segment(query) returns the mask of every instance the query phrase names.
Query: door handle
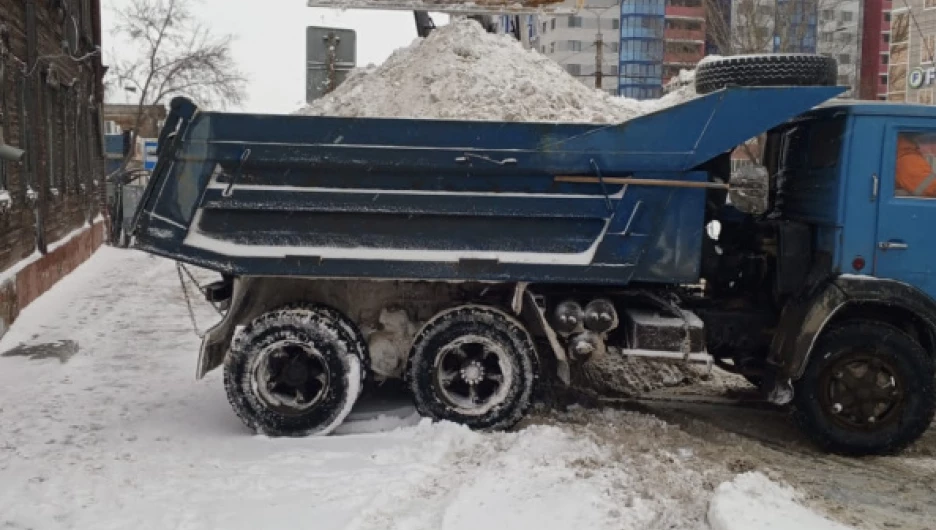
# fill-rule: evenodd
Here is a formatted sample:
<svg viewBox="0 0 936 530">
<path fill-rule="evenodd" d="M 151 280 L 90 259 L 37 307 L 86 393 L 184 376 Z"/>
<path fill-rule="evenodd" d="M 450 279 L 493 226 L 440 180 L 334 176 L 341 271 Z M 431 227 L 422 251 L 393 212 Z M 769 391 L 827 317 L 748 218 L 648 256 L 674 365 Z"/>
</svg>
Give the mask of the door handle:
<svg viewBox="0 0 936 530">
<path fill-rule="evenodd" d="M 884 242 L 880 242 L 878 247 L 882 250 L 905 250 L 909 248 L 908 244 L 898 241 L 888 241 Z"/>
</svg>

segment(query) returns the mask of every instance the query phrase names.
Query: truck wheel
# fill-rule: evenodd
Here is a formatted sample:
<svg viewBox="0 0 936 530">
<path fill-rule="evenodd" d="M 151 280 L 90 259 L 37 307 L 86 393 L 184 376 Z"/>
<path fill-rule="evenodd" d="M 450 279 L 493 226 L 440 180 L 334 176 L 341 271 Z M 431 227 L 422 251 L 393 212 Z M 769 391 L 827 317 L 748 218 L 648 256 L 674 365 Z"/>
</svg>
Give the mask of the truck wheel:
<svg viewBox="0 0 936 530">
<path fill-rule="evenodd" d="M 533 341 L 520 322 L 495 308 L 476 306 L 463 306 L 437 314 L 417 334 L 410 354 L 407 379 L 418 413 L 433 419 L 450 421 L 480 430 L 500 430 L 509 428 L 519 421 L 531 404 L 536 376 L 536 356 Z"/>
<path fill-rule="evenodd" d="M 365 370 L 366 348 L 360 333 L 351 321 L 335 310 L 322 306 L 291 306 L 263 314 L 250 323 L 237 337 L 225 361 L 224 380 L 228 398 L 235 412 L 248 427 L 258 433 L 273 436 L 294 436 L 325 435 L 340 425 L 350 411 L 361 391 Z"/>
<path fill-rule="evenodd" d="M 729 86 L 834 86 L 837 81 L 837 63 L 835 59 L 819 55 L 801 54 L 779 54 L 775 55 L 764 55 L 736 56 L 704 62 L 697 67 L 695 81 L 696 93 L 703 94 L 713 92 Z"/>
<path fill-rule="evenodd" d="M 936 392 L 934 388 L 934 361 L 912 337 L 895 327 L 878 322 L 861 320 L 844 323 L 821 336 L 803 376 L 795 383 L 794 400 L 794 418 L 807 435 L 824 450 L 849 455 L 885 454 L 899 451 L 918 439 L 931 424 L 936 408 Z"/>
</svg>

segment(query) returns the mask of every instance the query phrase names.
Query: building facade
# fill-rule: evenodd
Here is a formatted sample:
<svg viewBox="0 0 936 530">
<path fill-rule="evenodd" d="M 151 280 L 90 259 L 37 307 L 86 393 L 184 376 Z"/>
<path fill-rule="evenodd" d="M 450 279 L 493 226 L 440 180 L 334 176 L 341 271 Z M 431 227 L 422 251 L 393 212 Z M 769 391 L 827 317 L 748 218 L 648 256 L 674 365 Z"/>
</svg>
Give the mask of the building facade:
<svg viewBox="0 0 936 530">
<path fill-rule="evenodd" d="M 858 0 L 836 0 L 832 2 L 819 3 L 819 23 L 818 28 L 819 34 L 817 53 L 836 58 L 838 65 L 838 84 L 849 87 L 849 91 L 844 94 L 845 97 L 857 97 L 861 94 L 859 89 L 862 58 L 862 47 L 864 12 L 862 3 Z"/>
<path fill-rule="evenodd" d="M 664 85 L 682 69 L 692 69 L 705 56 L 705 10 L 701 0 L 630 0 L 599 7 L 588 7 L 571 16 L 533 17 L 521 39 L 528 38 L 530 46 L 564 66 L 568 72 L 593 87 L 601 84 L 600 88 L 610 93 L 637 99 L 657 98 L 662 95 Z M 509 30 L 508 16 L 501 21 L 502 30 Z"/>
<path fill-rule="evenodd" d="M 863 0 L 863 14 L 861 28 L 861 56 L 860 60 L 858 98 L 863 99 L 878 99 L 882 100 L 887 98 L 890 56 L 891 20 L 892 0 Z"/>
<path fill-rule="evenodd" d="M 564 67 L 568 73 L 576 77 L 589 86 L 600 88 L 611 94 L 617 94 L 619 89 L 619 74 L 620 28 L 619 7 L 615 5 L 607 8 L 581 11 L 575 15 L 546 17 L 542 16 L 533 16 L 532 25 L 526 29 L 533 35 L 529 43 L 530 47 L 549 57 Z"/>
<path fill-rule="evenodd" d="M 21 309 L 89 256 L 103 238 L 103 222 L 98 219 L 103 199 L 101 108 L 104 70 L 100 55 L 101 33 L 99 0 L 0 0 L 0 141 L 5 147 L 23 151 L 23 157 L 0 160 L 0 336 L 4 332 Z"/>
<path fill-rule="evenodd" d="M 888 31 L 882 30 L 879 72 L 886 67 L 886 74 L 878 73 L 878 98 L 887 100 L 932 105 L 936 102 L 933 91 L 936 86 L 936 0 L 907 0 L 906 3 L 895 4 L 887 11 L 888 4 L 883 5 L 884 10 L 882 24 Z"/>
</svg>

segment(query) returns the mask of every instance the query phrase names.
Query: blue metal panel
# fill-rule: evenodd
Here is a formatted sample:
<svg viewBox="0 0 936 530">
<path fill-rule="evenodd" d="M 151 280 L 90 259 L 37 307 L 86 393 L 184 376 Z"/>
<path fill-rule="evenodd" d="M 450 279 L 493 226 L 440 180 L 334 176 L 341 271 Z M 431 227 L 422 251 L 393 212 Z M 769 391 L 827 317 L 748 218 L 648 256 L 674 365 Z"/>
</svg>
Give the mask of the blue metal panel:
<svg viewBox="0 0 936 530">
<path fill-rule="evenodd" d="M 688 282 L 698 279 L 705 191 L 699 188 L 557 182 L 556 176 L 625 177 L 704 181 L 708 175 L 692 168 L 842 91 L 831 87 L 727 89 L 666 110 L 611 126 L 556 124 L 268 116 L 198 112 L 187 100 L 176 100 L 160 139 L 160 158 L 136 217 L 138 247 L 148 251 L 231 273 L 284 275 L 626 284 L 633 279 L 649 282 Z"/>
<path fill-rule="evenodd" d="M 836 270 L 846 273 L 871 273 L 874 266 L 874 260 L 877 226 L 877 199 L 874 195 L 876 181 L 880 183 L 881 149 L 864 149 L 863 146 L 881 146 L 883 139 L 882 119 L 849 115 L 846 141 L 843 147 L 846 158 L 842 174 L 840 195 L 835 202 L 841 205 L 840 237 L 834 240 Z M 854 269 L 852 263 L 857 256 L 863 258 L 867 264 L 865 268 L 859 271 Z"/>
<path fill-rule="evenodd" d="M 914 286 L 936 299 L 936 247 L 933 243 L 931 227 L 936 226 L 936 198 L 898 196 L 896 192 L 895 175 L 897 136 L 899 132 L 914 132 L 936 134 L 936 130 L 931 119 L 909 118 L 893 118 L 887 120 L 883 127 L 882 154 L 880 158 L 881 187 L 878 202 L 878 228 L 875 239 L 878 248 L 875 255 L 874 274 L 879 277 L 898 280 Z"/>
</svg>

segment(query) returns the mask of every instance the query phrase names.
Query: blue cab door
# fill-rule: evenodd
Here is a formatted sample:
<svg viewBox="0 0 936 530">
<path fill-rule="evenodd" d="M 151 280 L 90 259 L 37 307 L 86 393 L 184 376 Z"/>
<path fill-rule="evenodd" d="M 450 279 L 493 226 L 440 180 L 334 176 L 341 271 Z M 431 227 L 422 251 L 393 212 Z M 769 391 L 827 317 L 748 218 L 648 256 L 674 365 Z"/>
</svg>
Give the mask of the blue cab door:
<svg viewBox="0 0 936 530">
<path fill-rule="evenodd" d="M 936 156 L 936 127 L 931 120 L 913 119 L 895 120 L 885 128 L 881 161 L 874 273 L 876 277 L 895 279 L 917 287 L 931 296 L 936 297 L 936 195 L 933 191 L 936 186 L 919 186 L 915 189 L 907 189 L 906 178 L 898 179 L 898 146 L 906 155 L 908 145 L 915 146 L 929 165 L 931 174 L 930 182 L 936 182 Z"/>
</svg>

